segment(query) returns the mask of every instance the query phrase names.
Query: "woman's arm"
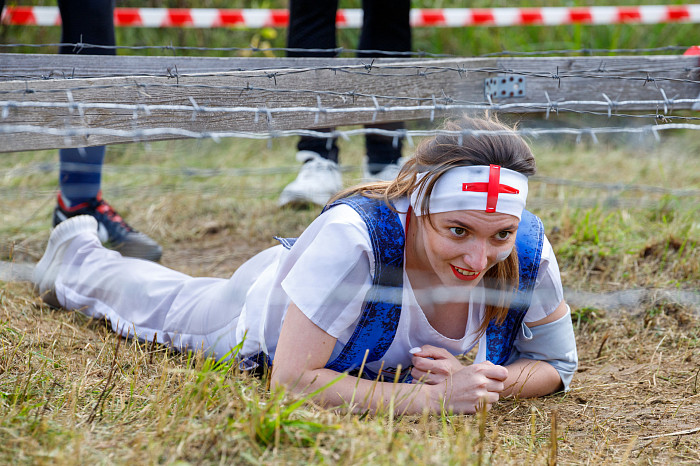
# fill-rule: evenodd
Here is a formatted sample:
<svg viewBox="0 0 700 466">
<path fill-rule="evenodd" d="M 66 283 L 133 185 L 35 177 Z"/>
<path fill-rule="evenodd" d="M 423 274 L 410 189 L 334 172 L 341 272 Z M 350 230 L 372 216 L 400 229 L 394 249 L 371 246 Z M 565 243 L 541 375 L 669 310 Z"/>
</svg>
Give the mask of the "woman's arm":
<svg viewBox="0 0 700 466">
<path fill-rule="evenodd" d="M 534 358 L 520 358 L 507 366 L 508 376 L 505 382 L 505 388 L 501 394 L 502 397 L 512 395 L 522 398 L 542 396 L 550 394 L 563 388 L 562 379 L 558 370 L 545 360 L 538 360 Z M 463 367 L 459 361 L 445 349 L 428 345 L 424 345 L 419 352 L 414 353 L 412 361 L 413 365 L 412 375 L 415 381 L 420 381 L 430 384 L 437 384 L 461 371 Z M 554 322 L 565 317 L 569 308 L 563 300 L 552 314 L 538 321 L 525 324 L 532 328 Z M 567 360 L 569 355 L 561 355 L 560 360 L 566 363 L 557 367 L 571 366 L 571 360 Z M 555 335 L 562 338 L 573 338 L 573 333 L 569 335 Z"/>
<path fill-rule="evenodd" d="M 353 401 L 353 409 L 375 411 L 389 408 L 393 399 L 394 411 L 401 414 L 413 414 L 425 411 L 439 412 L 443 409 L 461 413 L 473 413 L 484 399 L 488 408 L 498 400 L 507 373 L 505 368 L 488 363 L 482 363 L 465 368 L 443 382 L 435 385 L 380 382 L 348 376 L 338 381 L 316 397 L 316 401 L 331 406 L 346 405 Z M 309 320 L 293 302 L 287 311 L 276 350 L 271 379 L 273 387 L 280 385 L 293 392 L 303 394 L 312 392 L 336 379 L 340 373 L 324 368 L 330 357 L 336 340 Z"/>
<path fill-rule="evenodd" d="M 513 395 L 520 398 L 527 398 L 548 395 L 563 388 L 562 380 L 557 370 L 550 364 L 544 361 L 523 358 L 519 359 L 507 366 L 508 372 L 508 377 L 505 383 L 505 389 L 501 394 L 501 396 Z M 568 307 L 563 300 L 558 307 L 549 315 L 543 319 L 525 324 L 531 328 L 553 322 L 565 316 L 568 311 Z"/>
</svg>

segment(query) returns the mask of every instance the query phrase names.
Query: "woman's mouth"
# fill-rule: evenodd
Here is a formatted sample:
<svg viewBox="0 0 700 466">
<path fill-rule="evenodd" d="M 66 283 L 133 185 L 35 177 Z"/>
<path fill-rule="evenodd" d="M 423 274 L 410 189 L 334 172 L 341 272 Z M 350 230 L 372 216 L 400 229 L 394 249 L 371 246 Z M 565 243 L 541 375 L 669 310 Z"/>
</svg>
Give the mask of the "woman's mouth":
<svg viewBox="0 0 700 466">
<path fill-rule="evenodd" d="M 469 281 L 474 280 L 479 277 L 479 272 L 477 272 L 470 270 L 454 266 L 455 265 L 449 264 L 455 276 L 459 279 L 465 281 Z"/>
</svg>

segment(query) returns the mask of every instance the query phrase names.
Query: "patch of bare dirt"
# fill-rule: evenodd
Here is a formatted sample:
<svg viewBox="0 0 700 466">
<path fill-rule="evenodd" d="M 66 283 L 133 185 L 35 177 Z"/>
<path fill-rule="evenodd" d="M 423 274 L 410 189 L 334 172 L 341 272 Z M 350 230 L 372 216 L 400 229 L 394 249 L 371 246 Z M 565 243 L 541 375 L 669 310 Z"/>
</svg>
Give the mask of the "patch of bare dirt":
<svg viewBox="0 0 700 466">
<path fill-rule="evenodd" d="M 530 410 L 535 409 L 546 417 L 556 414 L 560 431 L 559 456 L 564 462 L 595 464 L 614 462 L 623 463 L 700 464 L 700 322 L 691 315 L 679 322 L 674 312 L 657 311 L 655 316 L 601 318 L 580 326 L 576 331 L 580 365 L 569 392 L 537 400 L 507 402 L 497 408 L 499 413 L 509 413 L 502 429 L 529 432 Z"/>
</svg>

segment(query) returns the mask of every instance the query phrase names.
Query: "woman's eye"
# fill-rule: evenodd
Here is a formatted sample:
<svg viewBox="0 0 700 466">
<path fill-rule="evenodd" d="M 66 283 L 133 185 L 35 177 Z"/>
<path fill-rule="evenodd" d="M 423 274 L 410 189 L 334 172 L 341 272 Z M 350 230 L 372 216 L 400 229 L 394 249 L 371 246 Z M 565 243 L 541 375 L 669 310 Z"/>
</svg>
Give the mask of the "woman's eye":
<svg viewBox="0 0 700 466">
<path fill-rule="evenodd" d="M 506 240 L 510 237 L 512 233 L 509 231 L 501 231 L 496 234 L 496 238 L 499 240 Z"/>
<path fill-rule="evenodd" d="M 465 235 L 467 230 L 461 227 L 451 227 L 449 230 L 455 235 L 460 237 Z"/>
</svg>

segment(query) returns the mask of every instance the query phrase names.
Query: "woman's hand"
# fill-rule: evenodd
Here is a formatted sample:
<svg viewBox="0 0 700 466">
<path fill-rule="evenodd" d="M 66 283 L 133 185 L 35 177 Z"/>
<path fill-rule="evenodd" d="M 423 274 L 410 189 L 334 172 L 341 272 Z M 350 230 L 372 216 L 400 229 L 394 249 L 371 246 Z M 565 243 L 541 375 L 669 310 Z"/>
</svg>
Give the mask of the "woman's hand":
<svg viewBox="0 0 700 466">
<path fill-rule="evenodd" d="M 488 411 L 493 405 L 499 400 L 500 394 L 504 389 L 504 382 L 508 376 L 508 371 L 505 367 L 496 365 L 487 361 L 482 363 L 465 366 L 460 370 L 454 373 L 439 384 L 428 386 L 433 396 L 433 412 L 439 412 L 443 409 L 449 412 L 471 414 L 477 412 L 483 403 Z"/>
<path fill-rule="evenodd" d="M 424 383 L 434 385 L 444 382 L 451 375 L 465 368 L 453 355 L 443 348 L 427 345 L 423 345 L 422 347 L 411 350 L 413 355 L 412 360 L 413 367 L 411 374 L 415 383 Z"/>
</svg>

